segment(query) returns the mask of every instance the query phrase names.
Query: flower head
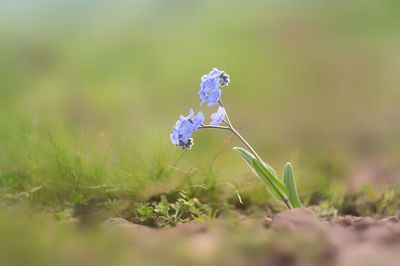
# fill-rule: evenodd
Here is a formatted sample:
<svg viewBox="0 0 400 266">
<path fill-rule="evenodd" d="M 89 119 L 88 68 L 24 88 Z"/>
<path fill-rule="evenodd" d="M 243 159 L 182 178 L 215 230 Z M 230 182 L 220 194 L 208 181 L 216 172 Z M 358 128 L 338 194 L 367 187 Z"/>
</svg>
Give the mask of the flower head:
<svg viewBox="0 0 400 266">
<path fill-rule="evenodd" d="M 201 83 L 200 85 L 201 89 L 199 92 L 200 97 L 202 101 L 201 104 L 208 101 L 208 106 L 213 106 L 217 104 L 221 97 L 221 91 L 220 86 L 227 86 L 230 81 L 229 76 L 223 71 L 219 70 L 215 68 L 205 75 L 201 78 Z"/>
<path fill-rule="evenodd" d="M 211 115 L 212 122 L 211 120 L 210 125 L 217 126 L 224 120 L 226 113 L 224 108 L 223 107 L 219 107 L 217 111 Z"/>
<path fill-rule="evenodd" d="M 173 128 L 173 133 L 170 134 L 170 139 L 173 144 L 182 148 L 183 149 L 190 149 L 193 144 L 193 139 L 191 139 L 191 134 L 195 131 L 203 124 L 204 120 L 204 116 L 202 112 L 198 112 L 198 114 L 194 116 L 194 112 L 191 108 L 188 116 L 180 116 Z"/>
</svg>

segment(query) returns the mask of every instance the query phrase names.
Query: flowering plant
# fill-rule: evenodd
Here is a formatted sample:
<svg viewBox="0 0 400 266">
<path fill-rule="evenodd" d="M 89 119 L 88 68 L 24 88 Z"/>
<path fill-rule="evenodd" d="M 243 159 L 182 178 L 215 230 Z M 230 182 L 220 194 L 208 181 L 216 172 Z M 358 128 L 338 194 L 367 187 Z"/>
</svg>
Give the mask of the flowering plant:
<svg viewBox="0 0 400 266">
<path fill-rule="evenodd" d="M 275 199 L 283 201 L 288 208 L 297 208 L 302 207 L 298 194 L 296 186 L 293 168 L 289 162 L 285 165 L 283 173 L 283 180 L 279 178 L 276 172 L 272 167 L 265 163 L 253 148 L 239 133 L 232 124 L 221 99 L 222 92 L 221 87 L 227 86 L 230 81 L 230 77 L 223 71 L 215 68 L 202 77 L 200 86 L 201 88 L 199 92 L 201 104 L 208 103 L 208 107 L 219 106 L 216 112 L 211 115 L 211 123 L 205 124 L 205 119 L 202 112 L 195 113 L 191 108 L 188 116 L 181 115 L 173 128 L 170 139 L 173 144 L 185 150 L 190 149 L 194 143 L 191 137 L 194 132 L 199 129 L 217 129 L 230 131 L 244 144 L 247 149 L 240 147 L 232 148 L 237 151 L 242 158 L 253 171 L 263 182 L 266 186 L 268 190 Z"/>
</svg>

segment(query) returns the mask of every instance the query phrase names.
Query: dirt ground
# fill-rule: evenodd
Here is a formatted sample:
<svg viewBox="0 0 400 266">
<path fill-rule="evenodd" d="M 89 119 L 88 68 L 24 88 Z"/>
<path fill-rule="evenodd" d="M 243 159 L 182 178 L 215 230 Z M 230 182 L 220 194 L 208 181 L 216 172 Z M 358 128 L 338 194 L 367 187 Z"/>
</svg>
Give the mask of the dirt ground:
<svg viewBox="0 0 400 266">
<path fill-rule="evenodd" d="M 226 219 L 220 219 L 205 223 L 191 222 L 169 229 L 153 229 L 131 223 L 122 219 L 110 219 L 105 226 L 112 228 L 116 227 L 121 229 L 125 235 L 129 235 L 142 250 L 142 255 L 152 254 L 155 259 L 144 263 L 157 265 L 161 260 L 166 265 L 236 265 L 248 265 L 319 266 L 323 265 L 336 266 L 396 266 L 400 265 L 400 217 L 390 217 L 380 220 L 367 217 L 359 217 L 345 216 L 329 219 L 319 218 L 311 209 L 294 209 L 276 215 L 271 218 L 255 219 L 243 218 L 240 223 L 232 223 Z"/>
<path fill-rule="evenodd" d="M 321 250 L 319 256 L 313 265 L 339 265 L 343 266 L 368 265 L 399 265 L 400 261 L 400 228 L 399 217 L 390 217 L 379 221 L 369 217 L 355 217 L 349 216 L 339 217 L 329 220 L 320 220 L 312 211 L 305 209 L 298 209 L 285 212 L 274 217 L 271 223 L 270 230 L 290 230 L 294 232 L 299 231 L 308 234 L 316 240 L 321 239 Z M 301 254 L 279 254 L 269 257 L 279 265 L 311 265 L 301 259 Z M 285 256 L 291 257 L 291 263 L 284 263 Z"/>
</svg>

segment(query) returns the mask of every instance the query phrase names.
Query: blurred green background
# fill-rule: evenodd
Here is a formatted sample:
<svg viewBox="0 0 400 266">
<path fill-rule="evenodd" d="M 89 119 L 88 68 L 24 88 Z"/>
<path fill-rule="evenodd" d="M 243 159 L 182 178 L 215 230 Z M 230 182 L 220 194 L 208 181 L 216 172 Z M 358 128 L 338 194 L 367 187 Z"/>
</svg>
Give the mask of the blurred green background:
<svg viewBox="0 0 400 266">
<path fill-rule="evenodd" d="M 0 201 L 2 206 L 17 206 L 23 202 L 22 212 L 30 214 L 31 210 L 62 215 L 65 208 L 92 204 L 107 200 L 145 200 L 154 195 L 189 186 L 193 195 L 218 208 L 236 197 L 236 187 L 246 202 L 271 203 L 266 191 L 231 148 L 239 143 L 224 132 L 202 131 L 194 133 L 195 147 L 189 152 L 183 152 L 169 143 L 169 135 L 179 114 L 187 114 L 190 107 L 210 115 L 212 111 L 199 106 L 198 90 L 201 76 L 216 67 L 231 75 L 231 85 L 223 89 L 223 100 L 234 123 L 265 160 L 281 173 L 285 161 L 291 161 L 295 166 L 301 197 L 306 204 L 320 204 L 322 200 L 330 199 L 327 206 L 346 203 L 352 212 L 358 203 L 355 196 L 350 203 L 339 196 L 354 185 L 354 176 L 369 185 L 387 183 L 393 186 L 399 181 L 400 135 L 399 89 L 400 81 L 400 2 L 395 0 L 381 1 L 183 1 L 179 0 L 125 1 L 7 1 L 0 1 Z M 23 231 L 30 237 L 25 247 L 18 242 L 4 244 L 13 246 L 30 258 L 30 266 L 35 264 L 34 253 L 40 261 L 54 241 L 63 239 L 68 251 L 69 236 L 53 232 L 55 239 L 42 235 L 44 215 L 26 228 L 31 218 L 23 218 L 21 224 L 15 225 L 13 215 L 1 213 L 2 230 L 11 234 Z M 396 197 L 391 194 L 382 198 L 371 189 L 361 193 L 379 201 L 372 213 L 390 214 L 396 210 L 385 207 Z M 84 245 L 79 238 L 72 241 L 72 246 Z M 40 243 L 33 251 L 30 244 L 39 239 Z M 6 261 L 19 256 L 7 253 Z M 104 251 L 101 243 L 97 248 L 99 253 Z"/>
<path fill-rule="evenodd" d="M 398 110 L 400 51 L 400 32 L 399 3 L 394 1 L 257 1 L 71 1 L 2 1 L 0 5 L 0 171 L 3 187 L 25 191 L 39 187 L 46 197 L 61 198 L 80 186 L 126 186 L 120 189 L 134 194 L 144 185 L 173 187 L 169 178 L 163 181 L 163 177 L 190 172 L 192 168 L 207 170 L 212 165 L 221 182 L 241 182 L 238 178 L 247 170 L 231 149 L 235 142 L 222 132 L 202 131 L 195 134 L 195 148 L 180 158 L 182 152 L 169 143 L 168 136 L 179 114 L 186 114 L 191 106 L 200 110 L 198 94 L 200 77 L 214 67 L 225 70 L 231 77 L 231 85 L 223 90 L 223 99 L 235 124 L 269 163 L 278 169 L 286 161 L 292 161 L 297 168 L 301 190 L 304 195 L 316 188 L 328 188 L 332 180 L 348 178 L 359 163 L 375 159 L 396 162 L 400 154 L 400 114 Z"/>
</svg>

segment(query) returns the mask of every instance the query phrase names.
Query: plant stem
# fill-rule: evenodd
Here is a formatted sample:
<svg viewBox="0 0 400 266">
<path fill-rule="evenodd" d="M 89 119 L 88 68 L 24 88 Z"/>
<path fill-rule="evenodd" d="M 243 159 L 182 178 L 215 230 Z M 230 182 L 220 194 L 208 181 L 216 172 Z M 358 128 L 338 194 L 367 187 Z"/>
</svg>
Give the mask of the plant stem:
<svg viewBox="0 0 400 266">
<path fill-rule="evenodd" d="M 228 123 L 229 127 L 220 126 L 204 125 L 200 126 L 199 129 L 208 129 L 206 128 L 219 129 L 228 130 L 232 132 L 243 144 L 247 147 L 260 162 L 262 162 L 262 160 L 260 157 L 247 141 L 243 138 L 237 130 L 233 127 L 231 123 Z"/>
<path fill-rule="evenodd" d="M 230 131 L 232 130 L 228 127 L 220 126 L 206 125 L 202 125 L 198 128 L 201 129 L 206 129 L 208 128 L 217 129 L 230 130 Z"/>
<path fill-rule="evenodd" d="M 231 126 L 230 129 L 231 132 L 246 146 L 256 158 L 258 160 L 261 162 L 263 162 L 261 158 L 252 147 L 240 134 L 236 129 Z"/>
<path fill-rule="evenodd" d="M 222 108 L 224 108 L 225 112 L 226 121 L 229 127 L 228 127 L 231 132 L 247 147 L 256 158 L 258 160 L 261 162 L 263 162 L 263 160 L 261 158 L 248 142 L 243 138 L 240 134 L 233 126 L 226 111 L 226 109 L 223 104 L 221 100 L 219 100 L 219 103 Z"/>
<path fill-rule="evenodd" d="M 233 132 L 238 139 L 251 151 L 256 158 L 258 160 L 262 163 L 263 163 L 262 159 L 260 157 L 255 151 L 252 147 L 238 132 L 230 123 L 229 125 L 230 127 L 230 131 Z M 284 202 L 288 209 L 292 209 L 292 207 L 289 202 L 287 198 L 285 196 L 281 195 L 282 201 Z"/>
<path fill-rule="evenodd" d="M 253 148 L 240 134 L 233 126 L 231 122 L 224 106 L 221 100 L 219 100 L 219 104 L 225 111 L 225 116 L 226 120 L 223 121 L 228 125 L 228 127 L 224 126 L 220 126 L 204 125 L 200 126 L 200 128 L 210 128 L 228 130 L 232 132 L 250 151 L 260 163 L 264 163 L 260 156 L 257 153 Z M 288 209 L 292 209 L 292 207 L 288 200 L 285 196 L 281 195 L 282 199 L 283 203 L 284 202 Z"/>
</svg>

